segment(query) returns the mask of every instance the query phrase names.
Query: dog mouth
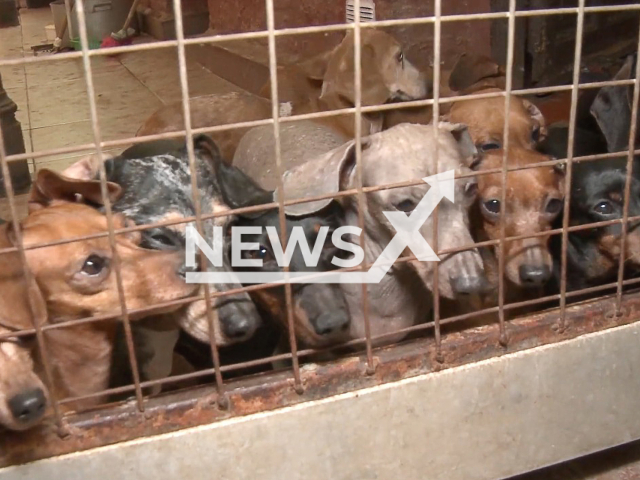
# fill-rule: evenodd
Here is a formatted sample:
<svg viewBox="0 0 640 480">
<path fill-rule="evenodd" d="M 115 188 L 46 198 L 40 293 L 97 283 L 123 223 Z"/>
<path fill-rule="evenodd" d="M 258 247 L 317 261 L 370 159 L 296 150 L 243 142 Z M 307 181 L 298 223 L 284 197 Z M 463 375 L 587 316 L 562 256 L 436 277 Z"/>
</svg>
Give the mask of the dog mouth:
<svg viewBox="0 0 640 480">
<path fill-rule="evenodd" d="M 387 103 L 397 103 L 411 101 L 416 99 L 416 98 L 412 96 L 401 90 L 396 90 L 398 91 L 393 92 L 390 98 Z"/>
</svg>

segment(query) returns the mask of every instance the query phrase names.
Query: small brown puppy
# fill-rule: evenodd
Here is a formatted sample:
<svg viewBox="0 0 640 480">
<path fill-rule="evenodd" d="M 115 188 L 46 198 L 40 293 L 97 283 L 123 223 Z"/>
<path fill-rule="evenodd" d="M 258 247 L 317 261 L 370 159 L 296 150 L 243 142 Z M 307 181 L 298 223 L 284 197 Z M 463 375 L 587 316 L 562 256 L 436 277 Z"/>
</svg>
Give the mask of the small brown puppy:
<svg viewBox="0 0 640 480">
<path fill-rule="evenodd" d="M 47 391 L 40 378 L 35 372 L 32 351 L 34 345 L 33 336 L 4 336 L 20 330 L 28 330 L 33 328 L 32 312 L 29 303 L 29 290 L 25 281 L 18 253 L 12 252 L 0 255 L 0 283 L 2 290 L 0 297 L 0 335 L 4 335 L 0 342 L 0 427 L 12 430 L 25 430 L 38 423 L 45 413 L 47 402 Z M 36 310 L 37 322 L 41 324 L 46 321 L 46 307 L 35 283 L 31 289 L 33 306 Z M 0 227 L 0 249 L 10 248 L 13 246 L 7 234 L 7 223 Z"/>
<path fill-rule="evenodd" d="M 455 101 L 446 116 L 450 122 L 466 124 L 479 151 L 501 148 L 503 144 L 505 117 L 505 97 L 499 97 Z M 463 95 L 499 92 L 504 89 L 504 72 L 491 58 L 468 55 L 463 55 L 455 65 L 449 80 L 449 87 L 456 95 Z M 525 148 L 532 148 L 547 135 L 544 118 L 539 109 L 530 102 L 513 95 L 510 102 L 509 120 L 509 145 Z"/>
<path fill-rule="evenodd" d="M 474 230 L 478 241 L 495 240 L 500 239 L 500 213 L 505 215 L 505 237 L 509 237 L 540 233 L 550 230 L 553 222 L 561 212 L 563 204 L 564 171 L 553 167 L 543 167 L 510 172 L 507 174 L 506 189 L 506 205 L 502 205 L 502 174 L 478 175 L 478 200 L 475 207 L 477 211 L 472 216 L 476 223 Z M 553 261 L 548 247 L 550 236 L 539 236 L 532 238 L 504 242 L 505 276 L 512 288 L 508 289 L 511 298 L 519 298 L 524 289 L 541 287 L 551 277 L 553 270 Z M 509 149 L 508 159 L 510 167 L 524 166 L 548 160 L 548 158 L 534 151 L 515 147 Z M 498 246 L 483 250 L 483 258 L 487 274 L 492 284 L 497 285 Z M 501 168 L 503 159 L 503 150 L 495 150 L 487 153 L 481 160 L 477 168 L 481 170 Z"/>
<path fill-rule="evenodd" d="M 103 233 L 108 230 L 106 217 L 90 206 L 69 201 L 80 196 L 91 203 L 100 203 L 100 182 L 71 180 L 47 170 L 41 170 L 35 182 L 30 205 L 32 213 L 20 223 L 28 267 L 37 285 L 31 290 L 37 294 L 42 308 L 40 323 L 53 323 L 104 315 L 120 315 L 121 309 L 117 286 L 113 254 L 107 237 L 91 238 L 75 242 L 32 248 L 36 245 Z M 48 356 L 53 370 L 54 393 L 57 399 L 95 394 L 107 389 L 112 359 L 112 351 L 117 321 L 106 320 L 46 330 L 45 335 Z M 116 248 L 120 263 L 126 306 L 130 310 L 148 307 L 193 295 L 198 287 L 184 282 L 184 258 L 180 252 L 147 250 L 140 247 L 140 234 L 136 232 L 116 236 Z M 2 327 L 11 330 L 30 328 L 30 315 L 14 316 L 12 307 L 8 315 L 0 308 L 0 318 L 8 318 Z M 15 245 L 15 227 L 10 223 L 4 227 L 6 244 Z M 132 319 L 172 310 L 178 307 L 161 307 L 132 316 Z M 100 403 L 105 398 L 95 397 L 73 405 L 85 407 Z M 121 215 L 114 215 L 114 229 L 123 228 L 128 224 Z M 34 352 L 36 373 L 42 371 L 42 361 L 38 352 Z M 11 286 L 11 278 L 3 277 L 1 287 L 4 293 Z M 120 193 L 118 185 L 109 184 L 112 200 Z M 1 271 L 6 271 L 8 259 L 0 257 Z M 24 302 L 27 297 L 24 293 L 16 299 Z M 16 358 L 16 348 L 9 348 L 10 353 Z M 21 366 L 28 367 L 26 359 Z"/>
</svg>

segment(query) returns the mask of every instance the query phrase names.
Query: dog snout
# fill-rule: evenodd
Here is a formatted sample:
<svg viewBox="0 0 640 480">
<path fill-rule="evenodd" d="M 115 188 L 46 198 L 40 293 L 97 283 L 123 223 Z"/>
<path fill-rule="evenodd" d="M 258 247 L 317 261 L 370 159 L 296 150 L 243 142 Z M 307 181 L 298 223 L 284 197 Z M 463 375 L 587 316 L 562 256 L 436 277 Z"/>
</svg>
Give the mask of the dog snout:
<svg viewBox="0 0 640 480">
<path fill-rule="evenodd" d="M 219 307 L 219 316 L 223 335 L 232 342 L 236 342 L 246 340 L 252 337 L 260 323 L 260 318 L 252 302 L 235 302 L 225 305 Z"/>
<path fill-rule="evenodd" d="M 37 421 L 43 417 L 46 409 L 46 397 L 42 389 L 38 388 L 15 395 L 9 399 L 8 404 L 12 415 L 17 423 L 23 425 L 28 425 Z"/>
<path fill-rule="evenodd" d="M 484 275 L 466 275 L 453 278 L 451 282 L 455 295 L 468 295 L 482 293 L 488 291 L 489 283 Z"/>
<path fill-rule="evenodd" d="M 323 313 L 312 322 L 314 330 L 318 335 L 325 336 L 329 336 L 345 332 L 349 325 L 350 321 L 346 312 L 340 311 L 334 311 L 332 312 L 327 312 Z"/>
<path fill-rule="evenodd" d="M 527 264 L 519 266 L 519 273 L 520 279 L 523 285 L 526 286 L 536 287 L 541 286 L 549 280 L 551 276 L 551 269 L 546 265 L 525 265 Z"/>
</svg>

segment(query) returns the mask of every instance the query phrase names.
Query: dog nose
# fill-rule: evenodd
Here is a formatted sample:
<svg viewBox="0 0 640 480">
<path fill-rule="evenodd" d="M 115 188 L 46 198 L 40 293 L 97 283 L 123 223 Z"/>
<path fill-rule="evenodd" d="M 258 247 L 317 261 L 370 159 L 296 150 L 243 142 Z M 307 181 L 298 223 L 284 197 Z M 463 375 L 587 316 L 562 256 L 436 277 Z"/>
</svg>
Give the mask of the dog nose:
<svg viewBox="0 0 640 480">
<path fill-rule="evenodd" d="M 545 265 L 521 265 L 519 268 L 519 276 L 524 285 L 529 286 L 540 286 L 550 279 L 551 275 L 551 269 Z"/>
<path fill-rule="evenodd" d="M 17 422 L 24 424 L 28 424 L 38 420 L 44 415 L 46 404 L 46 398 L 43 391 L 39 388 L 13 396 L 8 402 L 11 413 Z"/>
<path fill-rule="evenodd" d="M 234 340 L 239 340 L 245 338 L 249 338 L 255 330 L 255 324 L 248 317 L 241 315 L 234 315 L 229 318 L 226 318 L 222 324 L 223 333 L 228 338 Z"/>
<path fill-rule="evenodd" d="M 460 295 L 467 295 L 485 292 L 488 287 L 488 283 L 485 277 L 480 275 L 474 276 L 470 275 L 457 277 L 452 280 L 452 286 L 455 294 Z"/>
<path fill-rule="evenodd" d="M 338 311 L 336 312 L 325 312 L 320 315 L 313 324 L 315 330 L 318 335 L 326 336 L 345 331 L 349 324 L 350 320 L 348 316 L 345 312 Z"/>
</svg>

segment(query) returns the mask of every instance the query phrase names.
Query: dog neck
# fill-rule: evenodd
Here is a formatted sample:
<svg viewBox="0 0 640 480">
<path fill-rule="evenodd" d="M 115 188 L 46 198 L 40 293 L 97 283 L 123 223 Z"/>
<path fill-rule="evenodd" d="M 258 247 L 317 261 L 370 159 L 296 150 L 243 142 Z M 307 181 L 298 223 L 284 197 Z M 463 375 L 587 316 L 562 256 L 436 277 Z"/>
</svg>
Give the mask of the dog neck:
<svg viewBox="0 0 640 480">
<path fill-rule="evenodd" d="M 54 382 L 53 388 L 54 394 L 58 400 L 86 395 L 108 389 L 112 350 L 116 325 L 115 321 L 107 321 L 48 330 L 44 333 Z M 106 400 L 103 396 L 65 404 L 64 409 L 76 409 L 94 406 Z M 37 362 L 39 370 L 44 370 L 42 358 L 38 358 Z"/>
<path fill-rule="evenodd" d="M 354 117 L 349 114 L 317 119 L 318 122 L 337 130 L 349 138 L 355 138 Z M 353 102 L 337 94 L 327 94 L 322 96 L 317 100 L 318 104 L 318 111 L 328 111 L 351 108 L 355 108 Z M 362 113 L 361 118 L 361 135 L 365 136 L 380 132 L 383 127 L 384 118 L 382 112 L 374 112 L 372 113 Z"/>
</svg>

